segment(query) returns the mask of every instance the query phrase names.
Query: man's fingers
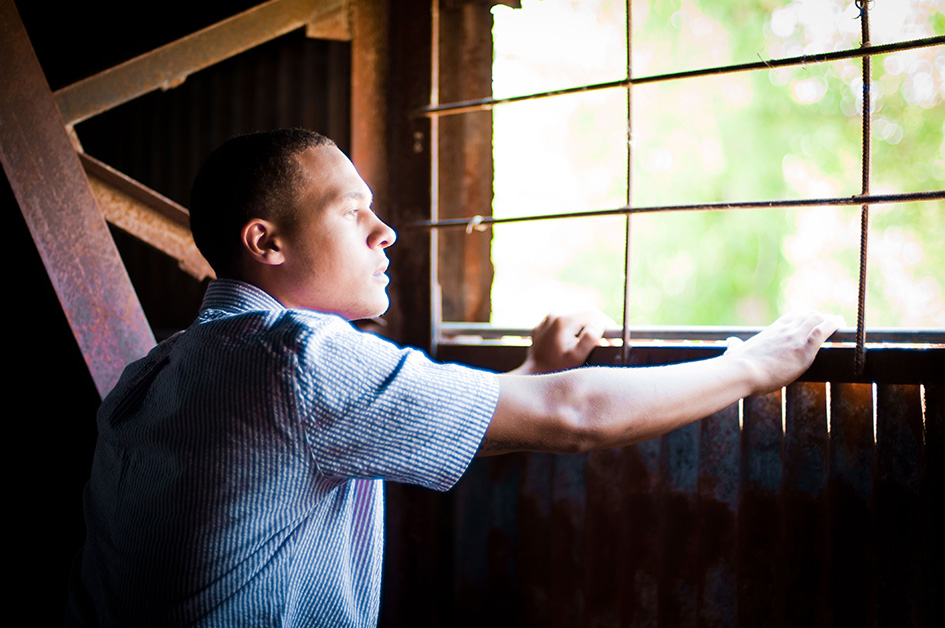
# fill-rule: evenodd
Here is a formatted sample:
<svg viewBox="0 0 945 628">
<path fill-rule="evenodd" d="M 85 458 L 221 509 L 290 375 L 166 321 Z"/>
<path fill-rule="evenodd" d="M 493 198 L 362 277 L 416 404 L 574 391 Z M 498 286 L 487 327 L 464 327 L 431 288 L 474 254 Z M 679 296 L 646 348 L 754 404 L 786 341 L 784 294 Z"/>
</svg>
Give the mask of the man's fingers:
<svg viewBox="0 0 945 628">
<path fill-rule="evenodd" d="M 585 361 L 590 353 L 598 344 L 604 333 L 604 328 L 595 324 L 591 324 L 584 327 L 579 334 L 577 342 L 575 346 L 575 353 Z"/>
<path fill-rule="evenodd" d="M 841 316 L 834 315 L 830 315 L 812 329 L 808 337 L 815 342 L 818 346 L 821 344 L 841 327 L 845 321 Z"/>
</svg>

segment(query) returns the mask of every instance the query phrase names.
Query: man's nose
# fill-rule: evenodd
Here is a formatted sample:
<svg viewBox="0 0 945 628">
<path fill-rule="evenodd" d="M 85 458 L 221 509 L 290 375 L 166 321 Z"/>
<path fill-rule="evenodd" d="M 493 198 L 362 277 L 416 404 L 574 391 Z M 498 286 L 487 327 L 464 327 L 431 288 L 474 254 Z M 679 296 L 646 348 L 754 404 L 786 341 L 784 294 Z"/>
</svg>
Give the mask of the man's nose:
<svg viewBox="0 0 945 628">
<path fill-rule="evenodd" d="M 373 248 L 377 247 L 382 248 L 387 248 L 395 242 L 397 237 L 395 231 L 388 225 L 379 219 L 377 219 L 378 224 L 373 231 L 368 244 Z"/>
</svg>

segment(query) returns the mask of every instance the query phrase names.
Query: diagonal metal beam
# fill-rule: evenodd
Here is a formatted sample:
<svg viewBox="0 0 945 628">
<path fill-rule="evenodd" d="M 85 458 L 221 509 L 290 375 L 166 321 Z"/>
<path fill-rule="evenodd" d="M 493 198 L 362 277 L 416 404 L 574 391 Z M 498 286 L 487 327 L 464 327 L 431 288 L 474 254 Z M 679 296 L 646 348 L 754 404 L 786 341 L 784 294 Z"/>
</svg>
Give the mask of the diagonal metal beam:
<svg viewBox="0 0 945 628">
<path fill-rule="evenodd" d="M 351 40 L 348 0 L 271 0 L 258 6 L 56 91 L 55 100 L 65 124 L 72 125 L 157 89 L 167 90 L 181 84 L 188 75 L 305 25 L 308 36 L 326 39 Z"/>
<path fill-rule="evenodd" d="M 120 172 L 84 153 L 80 153 L 79 157 L 89 178 L 92 190 L 107 221 L 172 257 L 178 260 L 181 269 L 199 280 L 215 276 L 212 270 L 195 245 L 189 226 L 189 212 L 183 207 Z"/>
<path fill-rule="evenodd" d="M 4 61 L 4 70 L 0 74 L 0 160 L 67 319 L 98 390 L 103 396 L 113 387 L 126 363 L 144 355 L 154 344 L 154 338 L 91 190 L 88 181 L 59 116 L 53 97 L 12 0 L 0 0 L 0 56 Z"/>
</svg>

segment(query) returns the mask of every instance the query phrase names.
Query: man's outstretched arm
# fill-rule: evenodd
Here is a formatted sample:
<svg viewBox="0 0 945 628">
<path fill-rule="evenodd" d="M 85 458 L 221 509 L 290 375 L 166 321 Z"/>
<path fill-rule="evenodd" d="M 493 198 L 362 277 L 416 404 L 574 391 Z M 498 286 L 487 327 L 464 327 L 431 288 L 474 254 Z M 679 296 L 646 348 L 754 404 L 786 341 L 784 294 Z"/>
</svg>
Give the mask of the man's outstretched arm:
<svg viewBox="0 0 945 628">
<path fill-rule="evenodd" d="M 628 445 L 653 438 L 711 414 L 746 396 L 771 392 L 793 381 L 809 367 L 821 345 L 841 325 L 840 317 L 808 312 L 785 315 L 760 333 L 743 343 L 734 343 L 724 355 L 708 360 L 655 367 L 592 367 L 542 375 L 521 375 L 516 372 L 500 375 L 500 399 L 478 455 L 492 455 L 517 451 L 538 451 L 570 453 Z M 578 353 L 601 336 L 592 324 L 587 333 L 570 331 Z M 533 351 L 528 360 L 535 361 Z"/>
</svg>

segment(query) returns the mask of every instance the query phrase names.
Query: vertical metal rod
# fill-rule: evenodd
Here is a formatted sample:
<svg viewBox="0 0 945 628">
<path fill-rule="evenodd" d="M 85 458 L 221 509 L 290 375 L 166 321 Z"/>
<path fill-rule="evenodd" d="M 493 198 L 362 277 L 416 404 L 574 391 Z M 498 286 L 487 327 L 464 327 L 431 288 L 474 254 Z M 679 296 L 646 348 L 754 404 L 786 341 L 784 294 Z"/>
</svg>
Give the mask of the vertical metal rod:
<svg viewBox="0 0 945 628">
<path fill-rule="evenodd" d="M 626 88 L 627 116 L 626 154 L 627 160 L 626 206 L 631 207 L 632 162 L 632 85 L 630 81 L 632 70 L 631 44 L 632 36 L 632 0 L 626 0 L 625 11 L 626 75 L 628 82 Z M 631 224 L 632 216 L 627 214 L 625 220 L 624 296 L 622 331 L 621 364 L 629 364 L 630 354 L 630 299 L 631 289 L 630 284 L 631 274 Z"/>
<path fill-rule="evenodd" d="M 861 209 L 861 223 L 857 320 L 856 343 L 854 355 L 854 372 L 858 375 L 863 372 L 865 365 L 865 310 L 866 306 L 869 208 L 869 204 L 862 204 Z M 862 59 L 863 86 L 862 91 L 862 173 L 861 182 L 863 195 L 868 195 L 870 190 L 870 171 L 871 149 L 870 127 L 871 111 L 871 55 L 865 55 Z M 856 5 L 860 11 L 861 32 L 862 38 L 861 47 L 866 48 L 870 45 L 868 10 L 869 0 L 856 0 Z"/>
<path fill-rule="evenodd" d="M 438 230 L 431 230 L 430 237 L 430 317 L 431 322 L 429 347 L 431 355 L 436 356 L 440 332 L 442 309 L 442 302 L 438 270 Z M 430 210 L 431 220 L 435 221 L 439 220 L 438 204 L 439 184 L 439 115 L 433 114 L 430 120 Z M 431 107 L 439 106 L 439 77 L 440 73 L 439 60 L 440 22 L 439 0 L 432 0 L 431 55 L 431 72 L 430 103 Z"/>
</svg>

